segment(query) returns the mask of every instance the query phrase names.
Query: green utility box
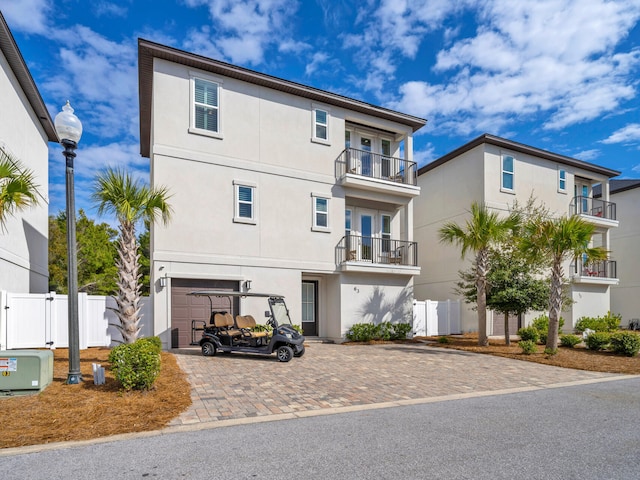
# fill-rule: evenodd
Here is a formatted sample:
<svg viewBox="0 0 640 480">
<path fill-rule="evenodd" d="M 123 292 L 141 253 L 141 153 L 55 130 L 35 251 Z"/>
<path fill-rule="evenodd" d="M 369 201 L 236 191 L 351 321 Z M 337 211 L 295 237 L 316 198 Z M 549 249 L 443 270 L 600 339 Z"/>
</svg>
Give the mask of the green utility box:
<svg viewBox="0 0 640 480">
<path fill-rule="evenodd" d="M 53 381 L 53 352 L 50 350 L 2 350 L 0 353 L 0 395 L 5 394 L 34 393 L 42 390 Z"/>
</svg>

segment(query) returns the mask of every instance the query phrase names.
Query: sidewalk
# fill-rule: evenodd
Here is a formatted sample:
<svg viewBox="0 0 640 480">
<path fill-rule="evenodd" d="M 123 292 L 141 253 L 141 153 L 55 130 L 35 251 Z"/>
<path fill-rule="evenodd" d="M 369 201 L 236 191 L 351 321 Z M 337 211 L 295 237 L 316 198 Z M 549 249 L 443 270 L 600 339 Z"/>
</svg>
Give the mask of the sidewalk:
<svg viewBox="0 0 640 480">
<path fill-rule="evenodd" d="M 619 375 L 573 370 L 481 354 L 476 354 L 419 344 L 347 345 L 312 343 L 307 346 L 306 354 L 287 363 L 278 362 L 274 356 L 270 357 L 233 354 L 203 357 L 198 349 L 186 353 L 174 352 L 180 366 L 188 375 L 192 388 L 193 405 L 169 425 L 174 427 L 228 420 L 249 420 L 272 416 L 292 417 L 425 402 L 443 399 L 503 393 L 616 379 Z"/>
</svg>

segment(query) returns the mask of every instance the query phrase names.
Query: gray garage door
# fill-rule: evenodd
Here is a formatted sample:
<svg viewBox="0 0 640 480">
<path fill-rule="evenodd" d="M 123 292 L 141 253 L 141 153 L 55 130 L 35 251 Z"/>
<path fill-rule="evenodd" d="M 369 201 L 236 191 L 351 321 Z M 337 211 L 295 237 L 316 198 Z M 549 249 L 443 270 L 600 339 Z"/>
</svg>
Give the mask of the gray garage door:
<svg viewBox="0 0 640 480">
<path fill-rule="evenodd" d="M 197 343 L 201 332 L 192 333 L 192 320 L 209 322 L 211 307 L 208 297 L 196 297 L 187 295 L 190 291 L 208 289 L 238 291 L 239 283 L 235 281 L 186 279 L 173 278 L 171 282 L 171 340 L 172 348 L 177 348 L 189 346 L 194 338 Z M 227 298 L 213 297 L 213 308 L 217 310 L 227 310 L 234 316 L 239 310 L 238 299 L 231 301 Z"/>
<path fill-rule="evenodd" d="M 504 336 L 505 332 L 504 323 L 504 314 L 500 314 L 494 311 L 493 316 L 493 335 L 498 336 Z M 518 330 L 522 325 L 522 320 L 516 315 L 511 314 L 509 317 L 509 331 L 510 335 L 516 335 Z"/>
</svg>

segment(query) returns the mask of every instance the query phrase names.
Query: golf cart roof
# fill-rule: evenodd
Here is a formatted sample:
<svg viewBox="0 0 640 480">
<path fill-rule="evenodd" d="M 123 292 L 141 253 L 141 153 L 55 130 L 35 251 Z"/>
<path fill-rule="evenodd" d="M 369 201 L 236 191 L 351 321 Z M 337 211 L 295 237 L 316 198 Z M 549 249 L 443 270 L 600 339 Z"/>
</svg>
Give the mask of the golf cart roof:
<svg viewBox="0 0 640 480">
<path fill-rule="evenodd" d="M 263 293 L 245 292 L 232 291 L 216 290 L 200 290 L 198 291 L 193 291 L 188 293 L 188 295 L 199 296 L 203 296 L 230 297 L 250 297 L 273 298 L 284 298 L 283 295 Z"/>
</svg>

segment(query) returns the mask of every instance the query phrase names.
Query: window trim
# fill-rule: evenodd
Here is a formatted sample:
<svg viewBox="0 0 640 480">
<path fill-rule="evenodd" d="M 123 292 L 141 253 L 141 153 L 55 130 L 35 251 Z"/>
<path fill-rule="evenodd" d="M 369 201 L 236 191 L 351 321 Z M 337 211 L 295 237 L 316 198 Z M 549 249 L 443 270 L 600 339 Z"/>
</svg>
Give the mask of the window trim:
<svg viewBox="0 0 640 480">
<path fill-rule="evenodd" d="M 568 192 L 567 186 L 568 180 L 568 173 L 566 169 L 562 167 L 558 166 L 558 192 L 560 193 L 567 194 Z M 564 189 L 562 186 L 562 182 L 564 182 Z M 562 176 L 563 172 L 564 174 L 564 179 Z"/>
<path fill-rule="evenodd" d="M 501 167 L 500 172 L 500 191 L 507 193 L 515 193 L 515 170 L 516 158 L 513 154 L 509 153 L 501 153 L 500 158 L 500 163 Z M 504 167 L 504 162 L 506 157 L 510 157 L 512 160 L 512 167 L 511 171 L 505 170 Z M 511 179 L 512 187 L 510 188 L 504 186 L 504 175 L 506 174 L 511 175 Z"/>
<path fill-rule="evenodd" d="M 234 212 L 233 223 L 239 223 L 255 225 L 257 224 L 257 214 L 256 210 L 257 202 L 257 184 L 254 182 L 241 181 L 237 180 L 233 180 L 234 192 Z M 240 202 L 239 193 L 240 187 L 250 188 L 252 193 L 251 206 L 251 218 L 240 216 Z"/>
<path fill-rule="evenodd" d="M 331 198 L 330 195 L 311 192 L 312 204 L 312 226 L 311 230 L 316 232 L 329 233 L 331 232 L 330 213 L 330 203 Z M 317 199 L 322 199 L 326 200 L 327 204 L 327 212 L 318 212 L 317 207 Z M 326 214 L 326 220 L 327 226 L 322 226 L 317 224 L 317 213 Z"/>
<path fill-rule="evenodd" d="M 223 102 L 223 80 L 220 78 L 208 75 L 198 72 L 193 72 L 189 71 L 190 93 L 189 102 L 190 108 L 190 116 L 188 132 L 194 134 L 206 136 L 219 139 L 223 139 L 223 124 L 222 120 Z M 218 89 L 217 101 L 218 125 L 218 131 L 216 132 L 196 127 L 195 120 L 196 109 L 195 94 L 195 81 L 198 80 L 216 84 Z"/>
<path fill-rule="evenodd" d="M 312 104 L 311 113 L 311 127 L 312 131 L 311 142 L 317 143 L 329 146 L 331 145 L 330 138 L 331 110 L 327 107 L 323 105 L 316 104 Z M 316 134 L 316 125 L 323 125 L 326 129 L 326 138 L 318 137 Z M 322 124 L 318 123 L 316 113 L 317 111 L 321 111 L 326 113 L 326 123 Z"/>
</svg>

